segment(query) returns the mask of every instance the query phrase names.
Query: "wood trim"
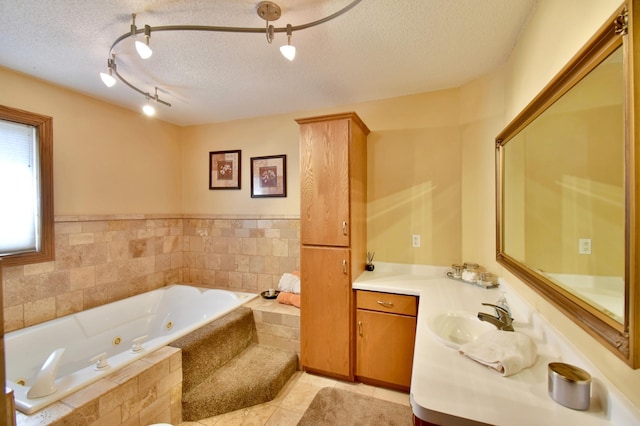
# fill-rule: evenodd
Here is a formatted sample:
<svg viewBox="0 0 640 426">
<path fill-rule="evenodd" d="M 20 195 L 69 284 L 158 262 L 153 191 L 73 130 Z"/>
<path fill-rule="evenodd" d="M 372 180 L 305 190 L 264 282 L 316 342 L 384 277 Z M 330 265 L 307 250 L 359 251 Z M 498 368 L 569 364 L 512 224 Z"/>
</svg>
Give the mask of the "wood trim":
<svg viewBox="0 0 640 426">
<path fill-rule="evenodd" d="M 333 114 L 310 117 L 295 119 L 298 124 L 305 124 L 318 122 L 322 122 L 332 120 L 336 120 L 349 119 L 355 122 L 363 131 L 365 135 L 369 135 L 370 131 L 360 117 L 354 112 L 347 112 L 343 113 Z"/>
<path fill-rule="evenodd" d="M 41 251 L 4 256 L 4 266 L 14 266 L 51 261 L 55 259 L 55 254 L 53 176 L 53 119 L 50 117 L 0 105 L 0 119 L 31 125 L 37 128 L 39 143 L 41 195 L 42 217 Z"/>
</svg>

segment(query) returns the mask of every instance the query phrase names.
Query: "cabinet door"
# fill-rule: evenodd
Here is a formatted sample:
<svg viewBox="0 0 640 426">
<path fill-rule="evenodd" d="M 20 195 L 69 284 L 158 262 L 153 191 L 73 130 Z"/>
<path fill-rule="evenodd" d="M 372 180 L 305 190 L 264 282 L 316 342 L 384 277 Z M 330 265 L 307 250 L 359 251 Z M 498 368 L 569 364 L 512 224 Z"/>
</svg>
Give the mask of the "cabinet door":
<svg viewBox="0 0 640 426">
<path fill-rule="evenodd" d="M 311 123 L 300 125 L 301 197 L 301 243 L 306 245 L 349 246 L 349 176 L 349 157 L 350 121 L 345 119 Z"/>
<path fill-rule="evenodd" d="M 416 317 L 362 310 L 358 309 L 356 315 L 357 351 L 356 375 L 408 388 L 410 387 L 416 326 Z"/>
<path fill-rule="evenodd" d="M 311 247 L 301 247 L 301 362 L 304 367 L 352 379 L 351 358 L 353 313 L 352 306 L 352 295 L 348 263 L 350 251 L 345 249 Z"/>
</svg>

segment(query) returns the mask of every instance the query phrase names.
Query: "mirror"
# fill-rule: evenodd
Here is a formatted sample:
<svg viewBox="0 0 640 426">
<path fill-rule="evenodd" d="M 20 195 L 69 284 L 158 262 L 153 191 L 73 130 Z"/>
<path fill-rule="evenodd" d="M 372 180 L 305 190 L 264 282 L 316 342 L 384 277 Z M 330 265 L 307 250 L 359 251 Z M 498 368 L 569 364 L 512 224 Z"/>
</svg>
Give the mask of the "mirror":
<svg viewBox="0 0 640 426">
<path fill-rule="evenodd" d="M 561 72 L 507 127 L 496 139 L 497 203 L 497 260 L 556 306 L 625 361 L 635 367 L 630 312 L 633 304 L 629 297 L 635 263 L 630 236 L 636 219 L 630 207 L 635 191 L 630 166 L 633 162 L 631 146 L 633 139 L 632 103 L 627 95 L 633 86 L 627 81 L 629 61 L 626 28 L 626 9 L 621 9 Z"/>
</svg>

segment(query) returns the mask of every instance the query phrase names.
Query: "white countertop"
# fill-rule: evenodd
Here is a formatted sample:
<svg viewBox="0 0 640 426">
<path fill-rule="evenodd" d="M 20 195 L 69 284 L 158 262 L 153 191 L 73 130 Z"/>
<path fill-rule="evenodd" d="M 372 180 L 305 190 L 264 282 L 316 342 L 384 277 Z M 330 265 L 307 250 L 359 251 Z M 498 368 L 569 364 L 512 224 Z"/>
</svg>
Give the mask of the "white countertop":
<svg viewBox="0 0 640 426">
<path fill-rule="evenodd" d="M 438 424 L 459 425 L 484 423 L 498 425 L 625 425 L 640 424 L 640 408 L 634 405 L 580 354 L 571 352 L 573 347 L 537 313 L 502 281 L 499 289 L 486 289 L 446 278 L 447 268 L 377 262 L 373 272 L 364 272 L 353 284 L 354 289 L 413 295 L 420 296 L 410 396 L 413 413 L 420 419 Z M 465 357 L 436 339 L 426 325 L 427 319 L 432 315 L 452 310 L 476 313 L 481 310 L 491 314 L 489 308 L 481 306 L 482 302 L 495 303 L 504 291 L 512 310 L 515 330 L 533 337 L 538 347 L 538 356 L 534 365 L 513 375 L 506 377 Z M 574 364 L 588 371 L 593 377 L 591 403 L 589 411 L 577 411 L 558 404 L 547 393 L 547 364 L 558 361 Z"/>
</svg>

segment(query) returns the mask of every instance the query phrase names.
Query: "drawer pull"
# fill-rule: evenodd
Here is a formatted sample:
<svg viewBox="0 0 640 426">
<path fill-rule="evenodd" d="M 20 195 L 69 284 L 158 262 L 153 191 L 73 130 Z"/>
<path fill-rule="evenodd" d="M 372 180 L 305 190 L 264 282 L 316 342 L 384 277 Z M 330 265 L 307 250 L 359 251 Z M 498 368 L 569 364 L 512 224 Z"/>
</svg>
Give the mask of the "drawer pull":
<svg viewBox="0 0 640 426">
<path fill-rule="evenodd" d="M 393 302 L 387 302 L 379 300 L 378 299 L 377 303 L 385 307 L 393 307 Z"/>
<path fill-rule="evenodd" d="M 343 274 L 347 274 L 347 261 L 345 260 L 343 260 L 342 263 Z"/>
<path fill-rule="evenodd" d="M 347 223 L 348 222 L 344 221 L 342 223 L 342 231 L 344 236 L 348 235 L 347 234 Z"/>
<path fill-rule="evenodd" d="M 358 321 L 358 334 L 361 336 L 363 336 L 363 334 L 362 321 Z"/>
</svg>

